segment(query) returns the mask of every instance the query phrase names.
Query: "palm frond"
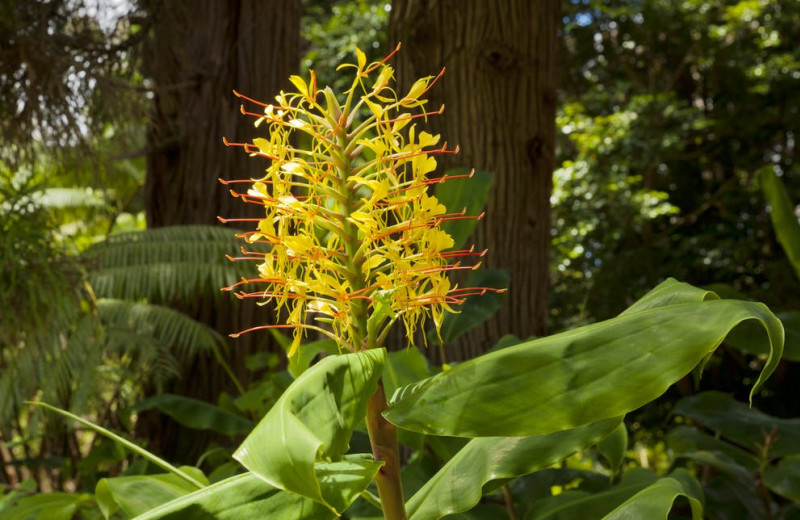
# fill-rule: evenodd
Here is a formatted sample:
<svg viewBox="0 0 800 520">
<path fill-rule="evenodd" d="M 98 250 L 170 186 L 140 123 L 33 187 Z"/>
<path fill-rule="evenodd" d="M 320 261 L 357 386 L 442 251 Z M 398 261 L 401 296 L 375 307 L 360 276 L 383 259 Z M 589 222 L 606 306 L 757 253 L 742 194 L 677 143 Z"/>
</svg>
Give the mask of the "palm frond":
<svg viewBox="0 0 800 520">
<path fill-rule="evenodd" d="M 105 241 L 91 247 L 82 255 L 88 266 L 90 283 L 99 297 L 135 300 L 144 299 L 154 302 L 192 301 L 203 295 L 219 297 L 220 288 L 235 283 L 243 277 L 254 273 L 254 267 L 251 262 L 230 262 L 225 255 L 241 256 L 240 250 L 242 242 L 234 236 L 236 231 L 226 228 L 211 226 L 175 226 L 109 236 Z"/>
</svg>

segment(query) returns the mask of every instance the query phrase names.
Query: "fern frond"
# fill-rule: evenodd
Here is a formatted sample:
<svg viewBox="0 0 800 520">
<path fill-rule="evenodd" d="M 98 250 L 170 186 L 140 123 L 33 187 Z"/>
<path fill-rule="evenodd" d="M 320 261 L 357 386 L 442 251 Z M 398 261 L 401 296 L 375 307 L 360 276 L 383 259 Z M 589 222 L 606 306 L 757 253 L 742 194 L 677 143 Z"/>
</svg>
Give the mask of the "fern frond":
<svg viewBox="0 0 800 520">
<path fill-rule="evenodd" d="M 97 337 L 98 323 L 92 315 L 84 313 L 71 328 L 54 332 L 46 342 L 41 339 L 35 343 L 25 344 L 24 348 L 7 348 L 0 351 L 0 420 L 0 424 L 6 424 L 20 407 L 21 402 L 38 396 L 82 412 L 89 398 L 95 396 L 102 379 L 94 372 L 101 359 L 102 349 Z M 80 399 L 76 400 L 76 390 Z"/>
<path fill-rule="evenodd" d="M 115 299 L 100 299 L 97 303 L 98 313 L 102 322 L 108 330 L 120 331 L 124 330 L 129 331 L 136 336 L 146 336 L 154 341 L 168 346 L 181 360 L 187 360 L 200 351 L 212 351 L 225 345 L 223 337 L 210 327 L 191 318 L 185 314 L 167 307 L 159 305 Z"/>
<path fill-rule="evenodd" d="M 240 256 L 241 241 L 234 236 L 236 232 L 230 229 L 212 226 L 175 226 L 109 236 L 105 241 L 91 247 L 82 255 L 88 266 L 90 283 L 99 297 L 135 300 L 144 299 L 153 302 L 191 301 L 202 295 L 219 297 L 221 288 L 236 282 L 253 271 L 253 266 L 242 262 L 230 262 L 225 255 Z"/>
<path fill-rule="evenodd" d="M 180 363 L 170 351 L 168 346 L 146 333 L 125 328 L 119 329 L 107 328 L 105 345 L 107 360 L 117 359 L 115 366 L 116 372 L 112 378 L 122 381 L 132 381 L 136 387 L 134 394 L 141 392 L 146 385 L 152 383 L 159 391 L 164 383 L 180 375 Z"/>
</svg>

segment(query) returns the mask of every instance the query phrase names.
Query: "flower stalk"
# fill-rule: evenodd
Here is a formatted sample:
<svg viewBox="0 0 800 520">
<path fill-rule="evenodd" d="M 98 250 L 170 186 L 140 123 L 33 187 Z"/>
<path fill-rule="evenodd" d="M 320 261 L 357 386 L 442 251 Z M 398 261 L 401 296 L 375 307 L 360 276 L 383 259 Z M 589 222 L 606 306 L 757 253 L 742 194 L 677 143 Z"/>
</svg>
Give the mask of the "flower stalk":
<svg viewBox="0 0 800 520">
<path fill-rule="evenodd" d="M 254 219 L 219 219 L 224 222 L 250 222 L 256 228 L 240 235 L 246 242 L 269 245 L 269 253 L 242 250 L 242 255 L 231 260 L 257 262 L 259 276 L 247 278 L 226 288 L 240 297 L 273 301 L 279 312 L 288 314 L 283 324 L 259 326 L 241 333 L 270 328 L 292 329 L 294 338 L 288 356 L 296 354 L 308 330 L 334 339 L 342 350 L 353 352 L 381 347 L 393 323 L 402 321 L 411 345 L 416 332 L 431 318 L 438 334 L 445 312 L 450 312 L 468 296 L 498 290 L 490 288 L 460 288 L 449 283 L 448 271 L 477 268 L 479 264 L 461 265 L 462 260 L 485 255 L 472 249 L 454 250 L 453 240 L 439 225 L 450 220 L 483 218 L 449 211 L 427 190 L 431 186 L 460 176 L 428 176 L 437 169 L 436 155 L 458 153 L 458 149 L 439 144 L 440 136 L 417 130 L 417 123 L 442 113 L 444 108 L 425 110 L 428 101 L 423 97 L 443 74 L 419 79 L 402 97 L 392 89 L 394 71 L 387 61 L 400 47 L 384 59 L 368 65 L 364 53 L 356 50 L 357 62 L 339 67 L 355 69 L 354 80 L 343 101 L 329 88 L 318 88 L 313 70 L 308 81 L 296 75 L 289 78 L 296 90 L 279 94 L 271 105 L 234 93 L 261 112 L 241 108 L 242 113 L 268 128 L 267 137 L 254 139 L 251 143 L 223 142 L 270 162 L 263 177 L 249 180 L 223 180 L 235 198 L 264 207 L 265 217 Z M 387 405 L 382 383 L 368 400 L 366 420 L 375 460 L 384 462 L 376 480 L 386 519 L 405 519 L 400 477 L 396 429 L 380 415 Z M 264 289 L 250 290 L 246 287 L 266 285 Z M 246 193 L 237 186 L 249 183 Z"/>
</svg>

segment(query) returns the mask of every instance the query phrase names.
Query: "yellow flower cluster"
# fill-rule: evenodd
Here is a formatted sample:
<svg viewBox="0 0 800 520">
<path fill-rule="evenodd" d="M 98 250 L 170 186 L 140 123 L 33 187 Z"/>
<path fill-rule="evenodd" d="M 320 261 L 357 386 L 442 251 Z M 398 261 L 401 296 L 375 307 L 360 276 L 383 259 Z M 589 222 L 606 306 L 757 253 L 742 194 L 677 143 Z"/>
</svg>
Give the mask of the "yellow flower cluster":
<svg viewBox="0 0 800 520">
<path fill-rule="evenodd" d="M 352 85 L 340 101 L 330 88 L 318 89 L 313 70 L 308 82 L 296 75 L 289 78 L 297 91 L 279 93 L 274 104 L 263 104 L 237 93 L 240 97 L 262 109 L 257 113 L 241 110 L 268 129 L 268 136 L 249 143 L 228 143 L 271 161 L 263 178 L 225 183 L 247 182 L 249 189 L 243 193 L 232 190 L 233 195 L 264 207 L 266 216 L 257 220 L 256 229 L 244 235 L 249 243 L 269 243 L 269 253 L 245 252 L 245 259 L 259 259 L 259 278 L 245 280 L 226 289 L 253 283 L 267 284 L 266 290 L 237 293 L 241 297 L 267 298 L 289 312 L 284 327 L 295 329 L 291 356 L 298 347 L 304 330 L 313 329 L 334 338 L 340 346 L 352 351 L 381 346 L 391 325 L 398 319 L 404 323 L 410 341 L 429 316 L 439 331 L 444 313 L 474 290 L 452 288 L 446 271 L 477 268 L 451 262 L 459 256 L 475 255 L 470 251 L 448 251 L 454 246 L 452 238 L 438 226 L 448 219 L 477 218 L 449 213 L 427 189 L 447 177 L 427 178 L 438 166 L 434 154 L 458 153 L 439 143 L 439 136 L 416 130 L 415 120 L 443 112 L 425 112 L 425 94 L 441 75 L 419 79 L 404 96 L 397 95 L 391 86 L 394 74 L 386 60 L 368 64 L 362 51 L 357 50 L 357 63 L 342 65 L 356 69 Z"/>
</svg>

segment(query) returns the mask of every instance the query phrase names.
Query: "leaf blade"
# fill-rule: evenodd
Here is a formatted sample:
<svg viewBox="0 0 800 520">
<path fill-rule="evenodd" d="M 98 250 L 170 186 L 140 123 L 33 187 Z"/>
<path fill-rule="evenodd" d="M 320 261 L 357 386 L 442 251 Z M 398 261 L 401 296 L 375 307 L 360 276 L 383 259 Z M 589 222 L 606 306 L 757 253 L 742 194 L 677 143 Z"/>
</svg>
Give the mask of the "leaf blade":
<svg viewBox="0 0 800 520">
<path fill-rule="evenodd" d="M 758 319 L 771 337 L 771 353 L 752 391 L 757 389 L 776 367 L 783 349 L 783 330 L 778 319 L 762 304 L 730 300 L 711 300 L 649 308 L 553 336 L 524 343 L 465 362 L 448 371 L 398 390 L 384 416 L 399 427 L 427 434 L 473 437 L 480 436 L 523 436 L 549 433 L 625 414 L 659 396 L 672 384 L 682 378 L 717 348 L 727 333 L 743 320 Z"/>
</svg>

